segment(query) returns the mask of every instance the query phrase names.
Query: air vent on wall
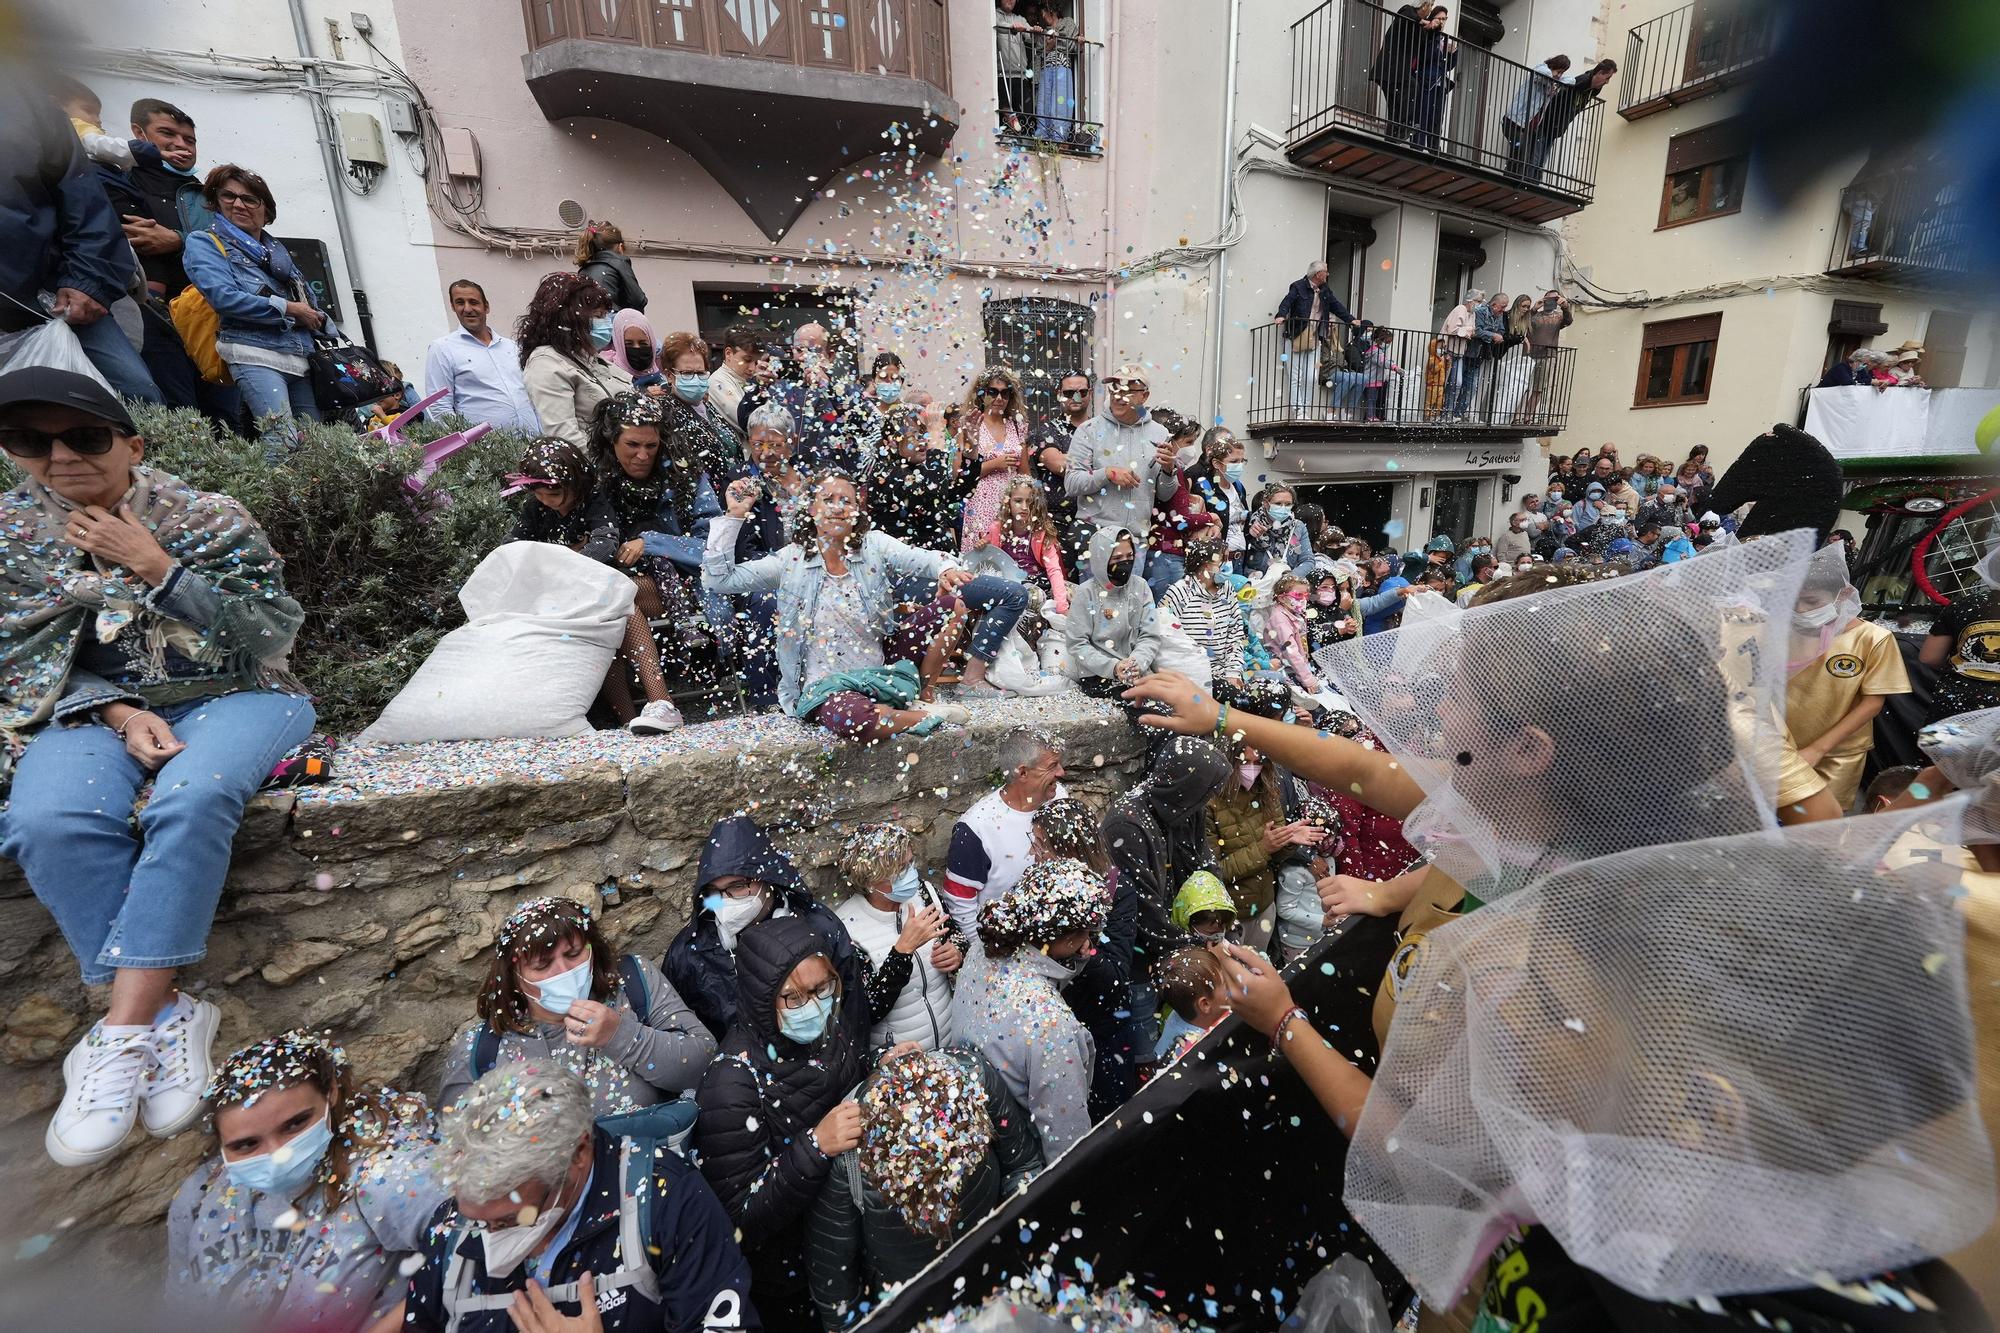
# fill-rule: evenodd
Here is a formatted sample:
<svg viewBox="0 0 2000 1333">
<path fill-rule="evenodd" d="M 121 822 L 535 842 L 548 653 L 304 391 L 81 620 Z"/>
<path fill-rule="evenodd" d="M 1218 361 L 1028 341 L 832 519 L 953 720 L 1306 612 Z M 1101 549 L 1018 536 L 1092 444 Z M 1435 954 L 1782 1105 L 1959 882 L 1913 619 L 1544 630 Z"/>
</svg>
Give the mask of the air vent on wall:
<svg viewBox="0 0 2000 1333">
<path fill-rule="evenodd" d="M 583 206 L 579 202 L 572 199 L 563 199 L 558 206 L 558 217 L 564 225 L 573 228 L 581 227 L 587 219 L 587 214 Z"/>
</svg>

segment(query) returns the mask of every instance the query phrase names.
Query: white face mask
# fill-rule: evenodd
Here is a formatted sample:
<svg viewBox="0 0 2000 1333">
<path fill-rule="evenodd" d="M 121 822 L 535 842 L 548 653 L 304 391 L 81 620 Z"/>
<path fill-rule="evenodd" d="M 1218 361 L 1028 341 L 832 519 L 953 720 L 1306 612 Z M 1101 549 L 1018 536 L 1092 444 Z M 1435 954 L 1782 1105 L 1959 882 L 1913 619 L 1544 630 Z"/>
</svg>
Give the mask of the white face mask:
<svg viewBox="0 0 2000 1333">
<path fill-rule="evenodd" d="M 718 900 L 712 905 L 721 942 L 725 949 L 733 952 L 738 936 L 762 916 L 766 905 L 764 894 L 760 893 L 746 897 L 733 898 L 717 895 Z"/>
<path fill-rule="evenodd" d="M 487 1274 L 492 1277 L 504 1277 L 512 1273 L 524 1263 L 560 1224 L 568 1209 L 561 1207 L 550 1207 L 543 1210 L 531 1224 L 487 1229 L 482 1236 Z"/>
<path fill-rule="evenodd" d="M 1816 630 L 1831 624 L 1841 611 L 1838 602 L 1830 602 L 1824 605 L 1808 611 L 1795 611 L 1793 618 L 1795 626 L 1802 630 Z"/>
</svg>

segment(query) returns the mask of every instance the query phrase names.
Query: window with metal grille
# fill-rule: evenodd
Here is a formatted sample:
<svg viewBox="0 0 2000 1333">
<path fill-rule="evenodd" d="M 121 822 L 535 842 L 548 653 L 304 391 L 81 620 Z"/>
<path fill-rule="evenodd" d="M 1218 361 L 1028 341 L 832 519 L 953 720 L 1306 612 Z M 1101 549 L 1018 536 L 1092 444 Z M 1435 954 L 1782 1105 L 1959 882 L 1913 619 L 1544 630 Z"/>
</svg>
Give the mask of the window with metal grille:
<svg viewBox="0 0 2000 1333">
<path fill-rule="evenodd" d="M 1055 388 L 1064 374 L 1079 370 L 1091 374 L 1095 311 L 1092 306 L 1051 298 L 1035 297 L 989 300 L 983 307 L 987 363 L 1012 367 L 1021 378 L 1027 412 L 1036 419 L 1056 411 Z"/>
</svg>

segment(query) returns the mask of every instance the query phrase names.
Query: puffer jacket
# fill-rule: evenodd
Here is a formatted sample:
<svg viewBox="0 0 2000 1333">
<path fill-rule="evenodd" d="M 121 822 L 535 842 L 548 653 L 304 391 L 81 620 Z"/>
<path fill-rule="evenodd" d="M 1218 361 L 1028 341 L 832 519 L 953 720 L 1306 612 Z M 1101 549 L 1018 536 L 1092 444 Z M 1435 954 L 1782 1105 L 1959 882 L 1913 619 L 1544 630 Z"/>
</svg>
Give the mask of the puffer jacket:
<svg viewBox="0 0 2000 1333">
<path fill-rule="evenodd" d="M 1192 936 L 1172 925 L 1169 911 L 1182 883 L 1197 869 L 1216 870 L 1215 852 L 1207 834 L 1206 805 L 1231 777 L 1233 767 L 1220 748 L 1203 739 L 1176 735 L 1163 746 L 1146 781 L 1113 801 L 1103 821 L 1103 839 L 1119 877 L 1119 889 L 1133 891 L 1138 909 L 1133 976 L 1146 977 L 1172 952 L 1193 942 Z"/>
<path fill-rule="evenodd" d="M 579 276 L 595 282 L 611 296 L 613 309 L 631 309 L 644 313 L 649 299 L 637 280 L 630 258 L 614 250 L 600 249 L 585 263 L 578 266 Z"/>
<path fill-rule="evenodd" d="M 1154 599 L 1142 578 L 1145 537 L 1129 528 L 1100 528 L 1092 537 L 1088 553 L 1089 579 L 1074 590 L 1064 632 L 1068 659 L 1077 678 L 1112 678 L 1117 664 L 1130 656 L 1143 672 L 1152 670 L 1162 642 Z M 1110 588 L 1106 571 L 1112 549 L 1121 538 L 1132 538 L 1137 556 L 1133 570 L 1122 587 Z"/>
<path fill-rule="evenodd" d="M 796 917 L 805 920 L 828 938 L 833 948 L 833 960 L 846 989 L 860 995 L 864 979 L 857 954 L 840 920 L 806 891 L 792 862 L 772 845 L 767 834 L 750 817 L 739 815 L 717 822 L 704 845 L 695 881 L 693 915 L 669 945 L 661 968 L 670 984 L 708 1030 L 720 1040 L 736 1019 L 738 987 L 737 961 L 733 953 L 723 947 L 713 912 L 702 904 L 713 881 L 727 875 L 742 875 L 772 885 L 774 892 L 773 918 Z"/>
<path fill-rule="evenodd" d="M 825 1329 L 841 1329 L 856 1321 L 865 1305 L 871 1309 L 885 1286 L 907 1282 L 941 1253 L 945 1243 L 910 1228 L 885 1198 L 861 1178 L 856 1150 L 835 1160 L 831 1178 L 809 1214 L 806 1259 L 814 1302 Z M 993 1133 L 989 1150 L 960 1188 L 952 1232 L 959 1236 L 982 1221 L 1000 1201 L 1041 1170 L 1044 1164 L 1043 1147 L 1022 1106 L 992 1065 L 973 1049 L 957 1045 L 944 1054 L 982 1079 Z"/>
<path fill-rule="evenodd" d="M 849 897 L 835 912 L 866 959 L 872 1019 L 871 1044 L 880 1047 L 911 1040 L 926 1050 L 936 1050 L 951 1043 L 952 980 L 931 962 L 934 945 L 921 946 L 914 955 L 895 950 L 903 921 L 937 902 L 934 896 L 919 897 L 892 914 L 878 909 L 861 893 Z M 970 943 L 953 923 L 944 937 L 964 954 Z"/>
<path fill-rule="evenodd" d="M 826 1034 L 810 1046 L 794 1042 L 780 1030 L 776 1010 L 777 994 L 794 968 L 810 956 L 829 953 L 833 942 L 810 921 L 790 916 L 763 920 L 746 929 L 738 940 L 738 1017 L 699 1086 L 695 1142 L 701 1171 L 729 1213 L 752 1268 L 753 1289 L 770 1310 L 801 1302 L 807 1285 L 803 1262 L 806 1214 L 828 1177 L 833 1161 L 819 1149 L 812 1132 L 822 1118 L 857 1087 L 866 1071 L 869 1019 L 861 987 L 845 985 Z"/>
<path fill-rule="evenodd" d="M 1288 822 L 1273 783 L 1260 782 L 1247 791 L 1233 778 L 1209 803 L 1208 811 L 1213 823 L 1221 877 L 1234 900 L 1240 920 L 1250 920 L 1274 900 L 1275 877 L 1270 854 L 1262 842 L 1266 824 Z"/>
</svg>

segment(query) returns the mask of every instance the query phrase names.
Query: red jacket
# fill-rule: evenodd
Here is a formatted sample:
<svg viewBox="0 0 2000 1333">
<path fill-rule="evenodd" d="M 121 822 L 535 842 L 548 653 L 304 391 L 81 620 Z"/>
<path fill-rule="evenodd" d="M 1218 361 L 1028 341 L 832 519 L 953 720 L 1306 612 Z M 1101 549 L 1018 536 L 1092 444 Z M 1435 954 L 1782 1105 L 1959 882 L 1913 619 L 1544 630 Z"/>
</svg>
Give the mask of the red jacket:
<svg viewBox="0 0 2000 1333">
<path fill-rule="evenodd" d="M 1047 538 L 1046 534 L 1038 531 L 1032 534 L 1030 540 L 1031 557 L 1039 563 L 1049 582 L 1054 609 L 1061 614 L 1066 614 L 1068 607 L 1068 591 L 1063 569 L 1060 543 Z M 997 521 L 987 531 L 987 541 L 998 551 L 1006 551 L 1000 526 Z"/>
</svg>

